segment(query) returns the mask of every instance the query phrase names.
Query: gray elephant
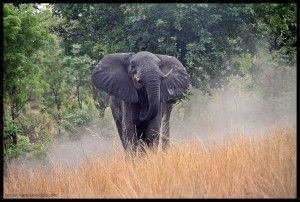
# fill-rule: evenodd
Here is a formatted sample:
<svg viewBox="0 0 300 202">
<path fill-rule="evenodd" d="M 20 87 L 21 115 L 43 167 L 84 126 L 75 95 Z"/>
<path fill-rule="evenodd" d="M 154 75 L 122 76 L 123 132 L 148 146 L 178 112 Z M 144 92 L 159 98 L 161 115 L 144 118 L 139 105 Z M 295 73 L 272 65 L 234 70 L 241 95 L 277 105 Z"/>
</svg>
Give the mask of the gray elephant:
<svg viewBox="0 0 300 202">
<path fill-rule="evenodd" d="M 172 56 L 153 54 L 149 52 L 143 51 L 136 53 L 119 53 L 106 55 L 96 66 L 92 73 L 92 82 L 99 90 L 103 90 L 110 95 L 110 104 L 112 112 L 123 146 L 126 151 L 136 151 L 142 143 L 152 149 L 158 147 L 161 125 L 163 125 L 162 130 L 162 148 L 165 149 L 169 147 L 169 121 L 172 108 L 172 104 L 175 97 L 183 93 L 189 86 L 190 78 L 186 70 L 179 60 Z"/>
</svg>

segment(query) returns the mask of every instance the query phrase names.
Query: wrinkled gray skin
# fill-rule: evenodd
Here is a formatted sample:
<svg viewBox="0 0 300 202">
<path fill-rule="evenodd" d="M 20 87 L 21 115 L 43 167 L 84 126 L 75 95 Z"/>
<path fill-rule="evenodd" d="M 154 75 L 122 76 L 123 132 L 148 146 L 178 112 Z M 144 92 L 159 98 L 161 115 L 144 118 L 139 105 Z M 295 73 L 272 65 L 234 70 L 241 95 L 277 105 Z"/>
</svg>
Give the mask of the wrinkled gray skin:
<svg viewBox="0 0 300 202">
<path fill-rule="evenodd" d="M 169 123 L 172 107 L 172 99 L 184 92 L 188 87 L 190 82 L 189 77 L 184 67 L 175 57 L 164 55 L 153 54 L 149 52 L 144 51 L 136 53 L 119 53 L 106 55 L 96 66 L 92 74 L 92 82 L 98 89 L 107 92 L 110 96 L 110 104 L 112 112 L 123 146 L 126 151 L 137 151 L 140 145 L 146 145 L 151 148 L 157 148 L 159 143 L 160 130 L 162 124 L 162 148 L 165 149 L 169 146 Z"/>
</svg>

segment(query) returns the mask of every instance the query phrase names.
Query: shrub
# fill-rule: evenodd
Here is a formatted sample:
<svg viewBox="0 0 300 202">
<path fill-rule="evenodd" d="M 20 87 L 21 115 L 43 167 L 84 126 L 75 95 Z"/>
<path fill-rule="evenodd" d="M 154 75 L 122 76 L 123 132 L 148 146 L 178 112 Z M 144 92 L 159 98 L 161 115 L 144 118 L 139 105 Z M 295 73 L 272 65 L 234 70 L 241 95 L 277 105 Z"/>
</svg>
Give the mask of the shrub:
<svg viewBox="0 0 300 202">
<path fill-rule="evenodd" d="M 21 156 L 25 158 L 36 158 L 41 159 L 45 157 L 48 146 L 49 139 L 45 138 L 42 142 L 38 143 L 30 143 L 29 136 L 19 135 L 17 144 L 13 144 L 11 143 L 7 144 L 4 148 L 4 160 L 7 162 L 15 158 L 17 158 Z"/>
<path fill-rule="evenodd" d="M 4 139 L 8 139 L 10 138 L 12 134 L 16 134 L 20 132 L 21 132 L 20 126 L 19 128 L 16 123 L 11 119 L 9 119 L 5 121 L 4 128 L 4 133 L 3 137 Z"/>
</svg>

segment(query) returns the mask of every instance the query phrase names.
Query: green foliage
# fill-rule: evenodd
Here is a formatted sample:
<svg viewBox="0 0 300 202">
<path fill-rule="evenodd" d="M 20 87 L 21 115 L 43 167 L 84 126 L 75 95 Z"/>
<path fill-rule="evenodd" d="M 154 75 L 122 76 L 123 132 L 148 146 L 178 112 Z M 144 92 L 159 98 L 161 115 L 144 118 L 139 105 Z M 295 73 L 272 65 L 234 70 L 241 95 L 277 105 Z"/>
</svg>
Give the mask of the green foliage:
<svg viewBox="0 0 300 202">
<path fill-rule="evenodd" d="M 239 61 L 240 71 L 244 74 L 250 73 L 253 68 L 254 57 L 250 54 L 246 54 L 248 53 L 242 55 Z"/>
<path fill-rule="evenodd" d="M 54 4 L 54 12 L 56 15 L 64 17 L 66 19 L 65 24 L 58 29 L 59 35 L 63 37 L 63 46 L 65 47 L 66 55 L 71 55 L 72 45 L 79 42 L 84 42 L 80 51 L 79 55 L 83 55 L 86 54 L 92 57 L 92 59 L 99 59 L 97 54 L 94 53 L 96 44 L 101 44 L 105 47 L 118 43 L 117 39 L 123 28 L 119 26 L 121 21 L 123 20 L 123 14 L 120 9 L 119 4 Z M 119 47 L 115 47 L 116 49 L 112 52 L 118 52 Z"/>
<path fill-rule="evenodd" d="M 17 144 L 7 144 L 4 148 L 4 159 L 5 161 L 9 161 L 13 159 L 18 157 L 29 158 L 36 158 L 40 159 L 45 158 L 47 149 L 48 149 L 46 141 L 38 144 L 36 143 L 32 143 L 30 142 L 28 137 L 26 136 L 21 135 L 20 134 L 19 139 Z"/>
<path fill-rule="evenodd" d="M 69 112 L 66 114 L 62 123 L 62 124 L 66 131 L 66 134 L 70 137 L 68 138 L 75 139 L 79 138 L 83 135 L 86 134 L 86 131 L 84 131 L 85 126 L 86 126 L 92 121 L 93 117 L 89 111 L 85 108 L 77 110 L 76 110 Z"/>
<path fill-rule="evenodd" d="M 20 133 L 21 131 L 21 130 L 15 123 L 15 122 L 10 119 L 6 120 L 6 121 L 4 125 L 4 129 L 3 132 L 4 130 L 3 138 L 6 139 L 10 138 L 12 134 L 16 133 Z"/>
<path fill-rule="evenodd" d="M 273 51 L 277 51 L 280 56 L 286 58 L 280 63 L 283 64 L 294 65 L 296 62 L 296 32 L 297 28 L 296 17 L 296 4 L 291 4 L 284 3 L 280 4 L 265 4 L 256 7 L 256 12 L 263 25 L 261 29 L 265 31 L 268 41 L 269 50 Z M 272 59 L 277 60 L 277 56 Z"/>
<path fill-rule="evenodd" d="M 11 111 L 10 117 L 14 120 L 20 114 L 27 101 L 30 96 L 35 96 L 39 97 L 43 91 L 45 83 L 41 79 L 41 69 L 38 65 L 40 59 L 39 54 L 42 49 L 53 42 L 53 35 L 50 31 L 53 25 L 52 20 L 55 22 L 54 18 L 51 18 L 51 12 L 47 11 L 41 12 L 37 12 L 33 5 L 34 4 L 20 4 L 18 8 L 11 4 L 4 4 L 4 51 L 4 76 L 3 80 L 4 90 L 4 102 L 10 105 Z"/>
<path fill-rule="evenodd" d="M 36 112 L 29 110 L 27 111 L 29 112 L 23 113 L 21 114 L 16 121 L 18 126 L 22 129 L 22 133 L 27 136 L 29 137 L 31 142 L 40 142 L 44 140 L 46 138 L 50 137 L 52 138 L 57 136 L 58 134 L 58 127 L 56 120 L 53 119 L 49 114 L 45 113 Z"/>
<path fill-rule="evenodd" d="M 75 126 L 81 126 L 85 125 L 89 122 L 91 117 L 89 115 L 87 111 L 82 109 L 82 110 L 77 111 L 66 115 L 66 120 L 67 118 L 68 122 Z"/>
<path fill-rule="evenodd" d="M 5 160 L 10 160 L 14 158 L 20 157 L 29 158 L 44 158 L 46 154 L 49 145 L 57 132 L 57 126 L 54 120 L 48 115 L 44 113 L 31 112 L 29 111 L 25 114 L 21 114 L 15 122 L 10 120 L 6 120 L 4 131 L 4 156 Z M 17 144 L 13 144 L 8 137 L 14 132 L 16 132 L 18 136 L 18 140 Z"/>
<path fill-rule="evenodd" d="M 42 116 L 47 114 L 31 114 L 31 110 L 26 107 L 29 98 L 34 97 L 40 101 L 47 85 L 47 81 L 43 80 L 44 66 L 41 65 L 42 61 L 47 53 L 48 48 L 56 41 L 55 35 L 51 30 L 60 22 L 54 17 L 49 9 L 43 10 L 38 12 L 33 4 L 21 4 L 17 7 L 12 4 L 4 4 L 3 10 L 4 14 L 3 22 L 4 26 L 4 83 L 4 104 L 5 112 L 10 112 L 5 114 L 5 135 L 16 137 L 17 142 L 13 142 L 8 138 L 4 140 L 4 156 L 6 160 L 17 157 L 23 154 L 28 157 L 32 156 L 39 157 L 45 152 L 45 148 L 49 141 L 50 134 L 54 132 L 49 129 L 49 121 Z"/>
<path fill-rule="evenodd" d="M 71 51 L 73 55 L 74 56 L 66 56 L 63 61 L 65 66 L 65 80 L 67 84 L 71 87 L 70 89 L 75 95 L 77 99 L 79 108 L 80 108 L 81 110 L 83 101 L 88 95 L 85 90 L 80 90 L 83 89 L 89 90 L 88 89 L 91 84 L 90 83 L 90 73 L 93 66 L 92 66 L 95 62 L 87 55 L 80 56 L 78 55 L 80 51 L 81 45 L 79 44 L 73 44 L 73 47 Z"/>
<path fill-rule="evenodd" d="M 67 107 L 64 114 L 63 120 L 61 125 L 65 130 L 68 135 L 72 138 L 76 138 L 80 137 L 84 134 L 86 133 L 82 132 L 77 132 L 79 131 L 86 126 L 88 126 L 93 119 L 95 118 L 95 114 L 97 111 L 93 103 L 90 102 L 91 98 L 89 98 L 86 103 L 82 103 L 82 108 L 79 108 L 76 102 L 74 102 L 68 103 Z"/>
</svg>

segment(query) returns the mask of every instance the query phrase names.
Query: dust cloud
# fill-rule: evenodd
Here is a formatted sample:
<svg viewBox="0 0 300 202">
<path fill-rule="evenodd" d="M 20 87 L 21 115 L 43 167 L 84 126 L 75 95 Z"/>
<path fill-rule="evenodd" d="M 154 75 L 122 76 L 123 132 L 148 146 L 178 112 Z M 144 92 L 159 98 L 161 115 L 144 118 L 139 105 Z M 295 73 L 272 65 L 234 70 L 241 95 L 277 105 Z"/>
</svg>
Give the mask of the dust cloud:
<svg viewBox="0 0 300 202">
<path fill-rule="evenodd" d="M 241 91 L 237 93 L 227 87 L 214 91 L 214 92 L 212 97 L 208 98 L 202 95 L 200 91 L 194 90 L 195 93 L 190 100 L 182 106 L 175 106 L 171 120 L 171 141 L 173 138 L 173 142 L 186 142 L 190 140 L 200 139 L 202 141 L 219 138 L 223 139 L 237 134 L 249 136 L 264 132 L 270 129 L 280 127 L 296 127 L 296 99 L 294 99 L 294 103 L 280 102 L 277 100 L 266 101 L 254 93 Z M 202 105 L 197 102 L 199 97 L 202 99 L 208 99 L 206 104 Z"/>
<path fill-rule="evenodd" d="M 266 55 L 262 54 L 257 60 L 255 64 L 263 69 L 252 75 L 238 76 L 230 76 L 228 85 L 220 89 L 213 90 L 211 96 L 205 95 L 200 91 L 196 89 L 191 89 L 192 97 L 188 100 L 178 104 L 173 109 L 171 120 L 171 138 L 172 142 L 184 142 L 198 140 L 205 141 L 211 139 L 222 139 L 227 138 L 233 135 L 244 135 L 249 136 L 257 134 L 262 134 L 268 130 L 282 127 L 296 129 L 296 66 L 288 67 L 284 66 L 280 66 L 276 63 L 272 63 Z"/>
</svg>

